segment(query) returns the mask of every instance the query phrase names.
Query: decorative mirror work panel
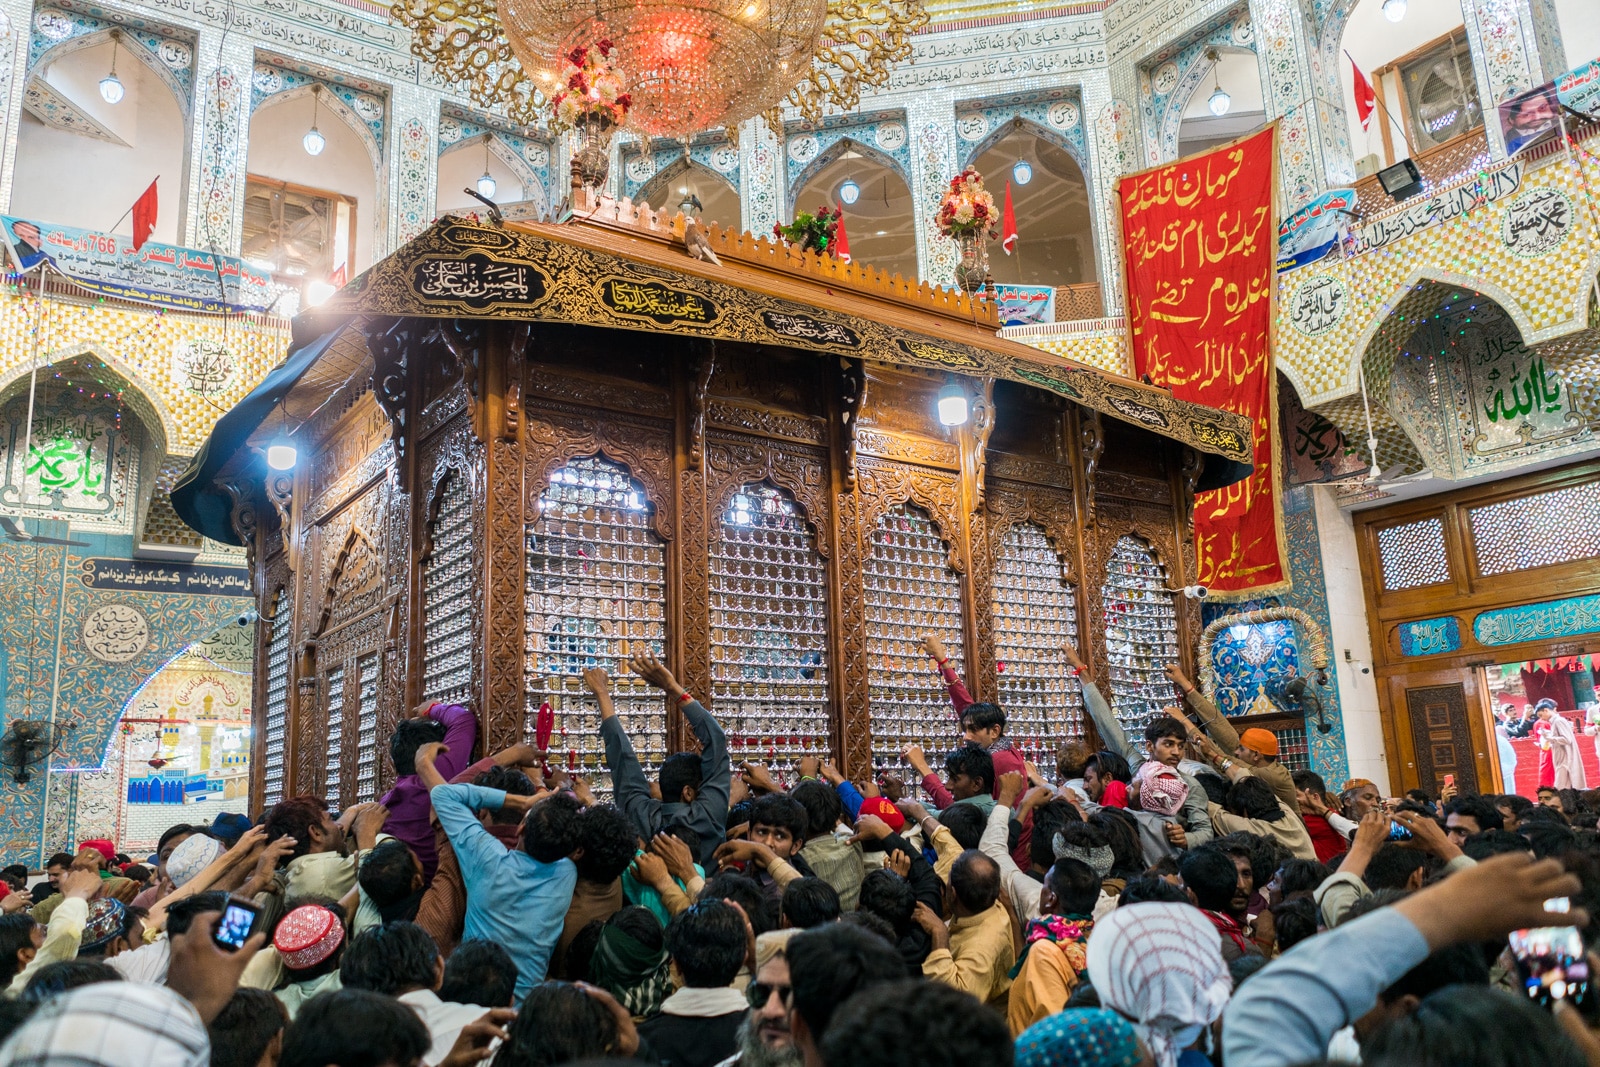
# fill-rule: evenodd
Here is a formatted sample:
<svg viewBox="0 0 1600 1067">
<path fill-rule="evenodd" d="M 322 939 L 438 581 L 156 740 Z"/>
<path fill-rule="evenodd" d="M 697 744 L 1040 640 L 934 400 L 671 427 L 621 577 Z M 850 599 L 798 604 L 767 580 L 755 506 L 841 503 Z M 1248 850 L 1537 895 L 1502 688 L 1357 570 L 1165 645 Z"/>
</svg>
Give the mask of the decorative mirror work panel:
<svg viewBox="0 0 1600 1067">
<path fill-rule="evenodd" d="M 665 703 L 661 695 L 626 670 L 627 657 L 638 654 L 662 655 L 665 639 L 667 557 L 664 544 L 651 528 L 654 509 L 641 484 L 623 467 L 595 456 L 574 459 L 554 471 L 539 501 L 539 514 L 526 533 L 524 685 L 527 739 L 532 742 L 539 709 L 547 704 L 554 713 L 550 760 L 590 779 L 597 794 L 608 795 L 611 787 L 600 736 L 598 710 L 581 677 L 583 670 L 597 666 L 610 674 L 612 696 L 626 732 L 650 778 L 666 753 Z"/>
<path fill-rule="evenodd" d="M 1600 556 L 1600 482 L 1589 482 L 1581 485 L 1468 509 L 1479 575 L 1489 576 Z"/>
<path fill-rule="evenodd" d="M 1430 517 L 1421 520 L 1383 528 L 1377 531 L 1378 550 L 1384 589 L 1391 592 L 1447 582 L 1451 579 L 1442 519 Z"/>
<path fill-rule="evenodd" d="M 472 498 L 469 480 L 462 471 L 451 470 L 440 485 L 437 513 L 431 529 L 431 552 L 421 568 L 422 602 L 422 699 L 467 705 L 471 699 L 474 621 L 473 614 L 473 542 L 474 530 Z"/>
<path fill-rule="evenodd" d="M 288 732 L 288 696 L 289 652 L 291 625 L 289 599 L 281 588 L 273 600 L 272 619 L 267 644 L 265 698 L 263 725 L 264 736 L 263 789 L 262 806 L 267 807 L 284 798 L 286 778 L 286 747 Z"/>
<path fill-rule="evenodd" d="M 358 690 L 356 783 L 355 800 L 361 802 L 377 800 L 379 745 L 378 685 L 380 657 L 379 653 L 370 653 L 357 659 Z"/>
<path fill-rule="evenodd" d="M 949 565 L 949 551 L 940 529 L 929 514 L 914 504 L 904 503 L 885 512 L 874 527 L 863 573 L 873 767 L 889 767 L 908 773 L 900 751 L 908 744 L 922 745 L 936 771 L 944 754 L 959 741 L 959 732 L 946 689 L 921 644 L 922 635 L 930 633 L 942 638 L 952 668 L 964 677 L 963 626 L 964 611 L 961 578 Z"/>
<path fill-rule="evenodd" d="M 0 503 L 11 514 L 69 520 L 76 528 L 119 534 L 132 532 L 138 513 L 145 433 L 138 419 L 116 395 L 101 391 L 91 383 L 87 392 L 69 377 L 60 379 L 41 373 L 34 397 L 30 398 L 26 377 L 0 408 Z"/>
<path fill-rule="evenodd" d="M 994 565 L 992 618 L 998 684 L 997 701 L 1007 714 L 1007 735 L 1033 759 L 1053 760 L 1059 743 L 1084 738 L 1084 717 L 1081 685 L 1067 668 L 1061 646 L 1065 640 L 1078 647 L 1077 598 L 1057 552 L 1040 526 L 1021 522 L 1006 532 Z"/>
<path fill-rule="evenodd" d="M 330 810 L 338 810 L 342 807 L 341 780 L 345 679 L 343 666 L 329 670 L 325 678 L 325 705 L 327 717 L 327 741 L 325 751 L 325 775 L 323 796 Z"/>
<path fill-rule="evenodd" d="M 1110 691 L 1106 694 L 1119 721 L 1131 741 L 1141 743 L 1143 729 L 1156 710 L 1173 700 L 1173 689 L 1163 670 L 1166 664 L 1179 661 L 1177 618 L 1166 567 L 1156 559 L 1149 546 L 1135 536 L 1122 536 L 1113 547 L 1108 560 L 1102 594 Z"/>
<path fill-rule="evenodd" d="M 711 542 L 709 559 L 712 687 L 714 713 L 728 735 L 731 757 L 770 765 L 788 765 L 804 753 L 832 752 L 827 664 L 827 584 L 823 563 L 798 504 L 765 482 L 743 486 L 720 514 L 720 536 Z"/>
</svg>

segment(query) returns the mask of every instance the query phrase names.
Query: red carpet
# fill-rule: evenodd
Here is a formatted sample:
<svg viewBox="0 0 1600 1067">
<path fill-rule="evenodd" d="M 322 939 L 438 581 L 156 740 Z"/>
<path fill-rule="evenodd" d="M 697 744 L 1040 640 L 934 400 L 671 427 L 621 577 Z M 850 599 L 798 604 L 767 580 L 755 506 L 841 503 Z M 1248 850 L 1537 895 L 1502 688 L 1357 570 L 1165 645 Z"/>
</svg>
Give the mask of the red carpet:
<svg viewBox="0 0 1600 1067">
<path fill-rule="evenodd" d="M 1510 740 L 1517 757 L 1515 793 L 1536 800 L 1540 750 L 1532 738 Z M 1600 788 L 1600 757 L 1597 757 L 1595 746 L 1596 738 L 1583 736 L 1581 712 L 1569 712 L 1565 715 L 1573 722 L 1589 788 Z"/>
</svg>

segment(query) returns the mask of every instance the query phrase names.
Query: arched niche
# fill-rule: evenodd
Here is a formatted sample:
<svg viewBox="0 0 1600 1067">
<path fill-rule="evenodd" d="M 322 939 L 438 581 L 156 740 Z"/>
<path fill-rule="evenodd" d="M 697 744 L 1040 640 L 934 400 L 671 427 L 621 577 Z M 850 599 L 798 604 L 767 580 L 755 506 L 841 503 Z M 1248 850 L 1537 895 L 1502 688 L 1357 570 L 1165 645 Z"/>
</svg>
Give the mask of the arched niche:
<svg viewBox="0 0 1600 1067">
<path fill-rule="evenodd" d="M 45 52 L 28 74 L 23 115 L 19 123 L 15 177 L 8 214 L 38 221 L 132 236 L 132 217 L 121 218 L 154 180 L 160 205 L 153 240 L 180 244 L 188 165 L 188 103 L 171 73 L 143 43 L 124 33 L 114 45 L 108 30 L 75 38 Z M 117 104 L 109 104 L 100 96 L 99 83 L 111 71 L 115 46 L 116 72 L 125 94 Z"/>
<path fill-rule="evenodd" d="M 722 228 L 736 232 L 742 231 L 742 208 L 738 190 L 725 178 L 709 168 L 682 157 L 665 167 L 642 186 L 634 199 L 639 203 L 647 203 L 660 210 L 674 211 L 691 194 L 701 202 L 698 217 L 708 223 L 715 222 Z"/>
<path fill-rule="evenodd" d="M 304 85 L 272 95 L 258 105 L 250 118 L 247 170 L 251 178 L 263 180 L 248 194 L 245 209 L 245 258 L 252 258 L 251 237 L 274 228 L 279 219 L 270 192 L 273 183 L 298 190 L 316 200 L 318 194 L 332 194 L 350 200 L 355 221 L 347 263 L 347 279 L 372 264 L 379 216 L 377 190 L 380 154 L 367 125 L 329 89 L 316 94 L 312 85 Z M 313 156 L 306 151 L 302 140 L 314 121 L 326 144 L 320 154 Z M 332 216 L 322 221 L 339 232 L 325 235 L 330 244 L 346 229 Z M 303 213 L 281 221 L 284 226 L 300 222 L 310 228 Z"/>
<path fill-rule="evenodd" d="M 1215 64 L 1202 52 L 1184 75 L 1177 93 L 1181 106 L 1175 103 L 1165 115 L 1166 132 L 1176 132 L 1179 158 L 1206 150 L 1236 139 L 1261 128 L 1267 122 L 1258 58 L 1253 50 L 1237 47 L 1218 47 Z M 1229 107 L 1223 115 L 1217 117 L 1210 109 L 1210 99 L 1219 86 L 1229 95 Z"/>
<path fill-rule="evenodd" d="M 1383 0 L 1342 0 L 1331 8 L 1323 30 L 1325 70 L 1337 71 L 1353 155 L 1358 160 L 1371 155 L 1379 168 L 1425 150 L 1430 144 L 1408 144 L 1401 70 L 1395 70 L 1380 78 L 1379 72 L 1463 27 L 1462 8 L 1460 4 L 1408 2 L 1403 19 L 1393 23 L 1383 14 Z M 1384 107 L 1373 112 L 1364 131 L 1357 113 L 1352 62 L 1374 86 Z M 1470 56 L 1462 64 L 1462 86 L 1477 102 L 1477 86 Z"/>
<path fill-rule="evenodd" d="M 73 529 L 115 535 L 136 535 L 143 527 L 168 439 L 162 416 L 149 398 L 94 351 L 84 351 L 40 367 L 36 374 L 17 373 L 0 390 L 0 513 L 22 520 L 66 521 Z"/>
<path fill-rule="evenodd" d="M 475 189 L 482 174 L 487 173 L 495 180 L 496 188 L 492 198 L 498 205 L 534 201 L 542 211 L 545 204 L 544 192 L 534 172 L 505 142 L 491 134 L 479 134 L 459 140 L 440 153 L 437 171 L 436 212 L 483 210 L 482 204 L 464 191 L 469 188 Z"/>
<path fill-rule="evenodd" d="M 994 132 L 974 150 L 967 162 L 985 176 L 986 185 L 1002 207 L 1006 183 L 1010 181 L 1019 234 L 1016 251 L 1010 256 L 995 248 L 990 255 L 991 272 L 996 282 L 1035 285 L 1069 285 L 1093 282 L 1098 276 L 1090 196 L 1082 165 L 1065 139 L 1030 121 L 1018 117 Z M 1026 163 L 1027 183 L 1022 183 L 1017 173 L 1019 163 Z"/>
<path fill-rule="evenodd" d="M 912 279 L 919 277 L 915 241 L 916 213 L 907 179 L 889 156 L 847 137 L 822 151 L 793 181 L 789 219 L 799 210 L 814 212 L 821 206 L 842 206 L 852 260 Z M 849 180 L 861 190 L 854 204 L 845 203 L 841 188 Z"/>
</svg>

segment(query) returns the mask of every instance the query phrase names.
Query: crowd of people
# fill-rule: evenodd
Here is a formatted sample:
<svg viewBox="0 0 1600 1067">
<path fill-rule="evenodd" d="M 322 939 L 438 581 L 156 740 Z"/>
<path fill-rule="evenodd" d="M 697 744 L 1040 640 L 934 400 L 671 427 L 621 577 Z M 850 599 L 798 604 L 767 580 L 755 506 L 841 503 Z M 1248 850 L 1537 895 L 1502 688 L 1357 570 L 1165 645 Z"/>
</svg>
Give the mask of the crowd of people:
<svg viewBox="0 0 1600 1067">
<path fill-rule="evenodd" d="M 1065 648 L 1102 747 L 1065 743 L 1052 768 L 1029 764 L 1007 737 L 1004 709 L 973 700 L 936 639 L 925 644 L 954 706 L 952 745 L 938 771 L 918 746 L 903 753 L 920 782 L 887 771 L 851 782 L 820 754 L 783 770 L 731 763 L 722 727 L 659 660 L 641 656 L 627 666 L 675 703 L 698 744 L 647 775 L 613 706 L 604 670 L 583 675 L 598 707 L 610 783 L 606 800 L 526 744 L 480 755 L 476 715 L 463 706 L 427 702 L 398 724 L 388 746 L 396 781 L 383 799 L 334 811 L 315 795 L 283 799 L 254 822 L 239 815 L 167 831 L 147 866 L 96 840 L 54 856 L 32 892 L 25 871 L 2 871 L 0 1064 L 64 1067 L 141 1063 L 162 1067 L 531 1067 L 639 1063 L 678 1067 L 1005 1067 L 1268 1067 L 1346 1062 L 1382 1067 L 1600 1067 L 1600 1036 L 1584 958 L 1529 979 L 1507 940 L 1526 928 L 1573 927 L 1585 947 L 1600 930 L 1600 854 L 1595 795 L 1551 787 L 1538 798 L 1414 793 L 1392 799 L 1359 778 L 1333 792 L 1317 774 L 1284 768 L 1272 732 L 1236 728 L 1173 666 L 1174 705 L 1129 738 L 1074 648 Z M 255 917 L 240 948 L 218 932 L 230 908 Z"/>
</svg>

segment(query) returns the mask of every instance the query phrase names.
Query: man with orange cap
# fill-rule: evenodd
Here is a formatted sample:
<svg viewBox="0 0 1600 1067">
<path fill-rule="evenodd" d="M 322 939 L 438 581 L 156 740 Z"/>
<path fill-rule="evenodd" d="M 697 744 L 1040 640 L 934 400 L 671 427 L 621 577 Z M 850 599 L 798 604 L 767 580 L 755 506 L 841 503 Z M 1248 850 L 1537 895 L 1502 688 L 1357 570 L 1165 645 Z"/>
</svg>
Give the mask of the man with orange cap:
<svg viewBox="0 0 1600 1067">
<path fill-rule="evenodd" d="M 1166 673 L 1191 707 L 1214 743 L 1225 752 L 1230 752 L 1253 773 L 1269 785 L 1282 803 L 1297 815 L 1301 814 L 1297 793 L 1290 770 L 1278 761 L 1279 745 L 1276 735 L 1266 729 L 1250 728 L 1239 734 L 1213 703 L 1197 690 L 1192 681 L 1185 676 L 1178 664 L 1168 664 Z M 1185 716 L 1175 711 L 1175 716 L 1187 724 L 1192 735 L 1200 733 Z"/>
</svg>

